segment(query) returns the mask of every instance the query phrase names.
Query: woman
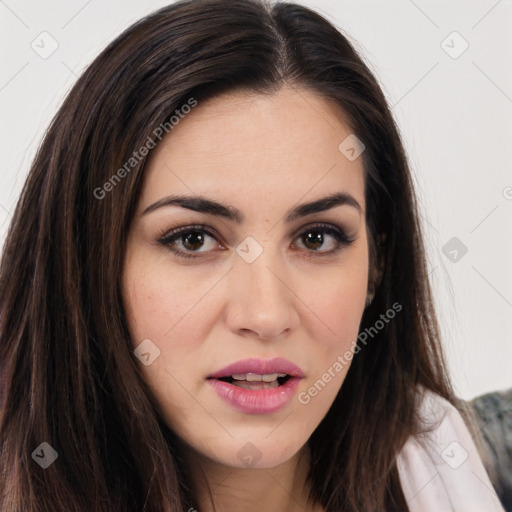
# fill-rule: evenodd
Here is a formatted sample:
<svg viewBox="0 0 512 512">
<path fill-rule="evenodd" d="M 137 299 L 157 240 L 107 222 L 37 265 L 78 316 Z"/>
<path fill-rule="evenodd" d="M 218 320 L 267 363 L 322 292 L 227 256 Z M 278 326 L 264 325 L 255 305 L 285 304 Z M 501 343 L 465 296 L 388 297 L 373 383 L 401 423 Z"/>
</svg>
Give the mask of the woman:
<svg viewBox="0 0 512 512">
<path fill-rule="evenodd" d="M 207 511 L 214 510 L 325 511 L 472 510 L 501 510 L 469 432 L 457 410 L 443 360 L 429 286 L 414 193 L 401 139 L 377 82 L 343 35 L 318 14 L 298 5 L 249 1 L 195 0 L 175 3 L 136 23 L 109 45 L 83 74 L 59 110 L 36 157 L 10 227 L 1 267 L 1 355 L 3 380 L 0 508 L 11 511 Z"/>
</svg>

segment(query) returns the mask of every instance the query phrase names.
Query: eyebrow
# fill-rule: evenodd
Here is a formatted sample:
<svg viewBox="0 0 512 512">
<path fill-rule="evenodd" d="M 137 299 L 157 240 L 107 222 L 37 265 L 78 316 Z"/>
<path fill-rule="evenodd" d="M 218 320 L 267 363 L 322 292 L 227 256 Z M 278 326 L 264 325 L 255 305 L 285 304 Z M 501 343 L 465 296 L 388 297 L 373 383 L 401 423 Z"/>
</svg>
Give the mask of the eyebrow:
<svg viewBox="0 0 512 512">
<path fill-rule="evenodd" d="M 163 198 L 147 207 L 142 214 L 143 216 L 160 208 L 173 205 L 199 212 L 215 216 L 221 217 L 241 225 L 245 218 L 243 213 L 238 209 L 229 205 L 225 205 L 202 196 L 173 195 Z M 352 195 L 342 192 L 332 194 L 311 202 L 301 204 L 288 211 L 285 217 L 285 222 L 289 223 L 301 217 L 329 210 L 336 207 L 344 205 L 350 206 L 362 213 L 362 208 L 358 202 Z"/>
</svg>

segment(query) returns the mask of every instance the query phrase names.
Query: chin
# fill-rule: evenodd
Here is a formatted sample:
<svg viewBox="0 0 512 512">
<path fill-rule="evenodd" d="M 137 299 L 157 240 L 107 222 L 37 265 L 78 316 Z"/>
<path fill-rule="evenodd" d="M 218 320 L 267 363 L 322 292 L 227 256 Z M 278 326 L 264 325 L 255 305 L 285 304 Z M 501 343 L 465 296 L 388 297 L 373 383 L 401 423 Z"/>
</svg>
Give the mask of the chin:
<svg viewBox="0 0 512 512">
<path fill-rule="evenodd" d="M 246 441 L 235 441 L 220 454 L 214 454 L 214 458 L 220 463 L 227 466 L 235 468 L 256 469 L 270 469 L 278 466 L 286 462 L 299 452 L 303 446 L 299 442 L 295 445 L 288 445 L 284 446 L 282 440 L 276 438 L 274 442 L 267 439 L 256 439 L 250 440 L 250 438 Z M 233 444 L 241 446 L 232 452 Z M 230 456 L 226 457 L 229 452 Z"/>
</svg>

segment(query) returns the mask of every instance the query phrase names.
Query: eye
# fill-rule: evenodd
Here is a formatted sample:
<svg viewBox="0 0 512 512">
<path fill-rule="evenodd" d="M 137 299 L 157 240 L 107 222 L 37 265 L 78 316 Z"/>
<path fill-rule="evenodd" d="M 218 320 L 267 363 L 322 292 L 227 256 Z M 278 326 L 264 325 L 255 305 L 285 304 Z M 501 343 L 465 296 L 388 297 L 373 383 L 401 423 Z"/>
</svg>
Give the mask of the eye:
<svg viewBox="0 0 512 512">
<path fill-rule="evenodd" d="M 207 250 L 197 250 L 203 247 L 208 239 L 215 240 L 215 235 L 203 226 L 200 225 L 196 226 L 189 226 L 178 228 L 164 234 L 156 242 L 167 247 L 179 257 L 188 258 L 193 258 L 197 257 L 195 253 L 210 252 L 206 244 Z M 219 243 L 210 243 L 211 249 L 215 246 L 219 247 Z"/>
<path fill-rule="evenodd" d="M 348 238 L 342 230 L 332 225 L 326 224 L 316 224 L 303 231 L 298 238 L 309 253 L 318 253 L 319 256 L 333 254 L 353 243 L 354 239 Z M 327 244 L 328 248 L 325 250 L 318 250 Z"/>
<path fill-rule="evenodd" d="M 223 250 L 222 246 L 218 243 L 214 234 L 204 226 L 199 225 L 178 228 L 161 234 L 157 241 L 158 244 L 168 247 L 174 253 L 179 257 L 189 259 L 199 257 L 199 253 L 208 253 L 216 247 Z M 352 244 L 354 240 L 347 237 L 341 229 L 329 224 L 316 224 L 303 231 L 296 239 L 302 242 L 303 246 L 308 254 L 308 256 L 318 256 L 334 254 L 343 248 Z M 327 250 L 318 250 L 327 244 Z M 210 250 L 207 242 L 210 238 Z"/>
</svg>

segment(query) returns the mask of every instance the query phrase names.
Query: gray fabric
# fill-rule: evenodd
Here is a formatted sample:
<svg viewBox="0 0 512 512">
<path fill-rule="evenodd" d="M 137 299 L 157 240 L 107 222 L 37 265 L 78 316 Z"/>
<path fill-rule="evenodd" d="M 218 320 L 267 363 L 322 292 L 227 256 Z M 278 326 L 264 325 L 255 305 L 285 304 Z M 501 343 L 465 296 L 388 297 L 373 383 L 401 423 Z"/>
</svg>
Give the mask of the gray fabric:
<svg viewBox="0 0 512 512">
<path fill-rule="evenodd" d="M 475 415 L 483 440 L 484 462 L 491 465 L 489 476 L 504 507 L 507 512 L 512 512 L 512 388 L 505 391 L 488 393 L 471 400 L 468 404 Z"/>
</svg>

